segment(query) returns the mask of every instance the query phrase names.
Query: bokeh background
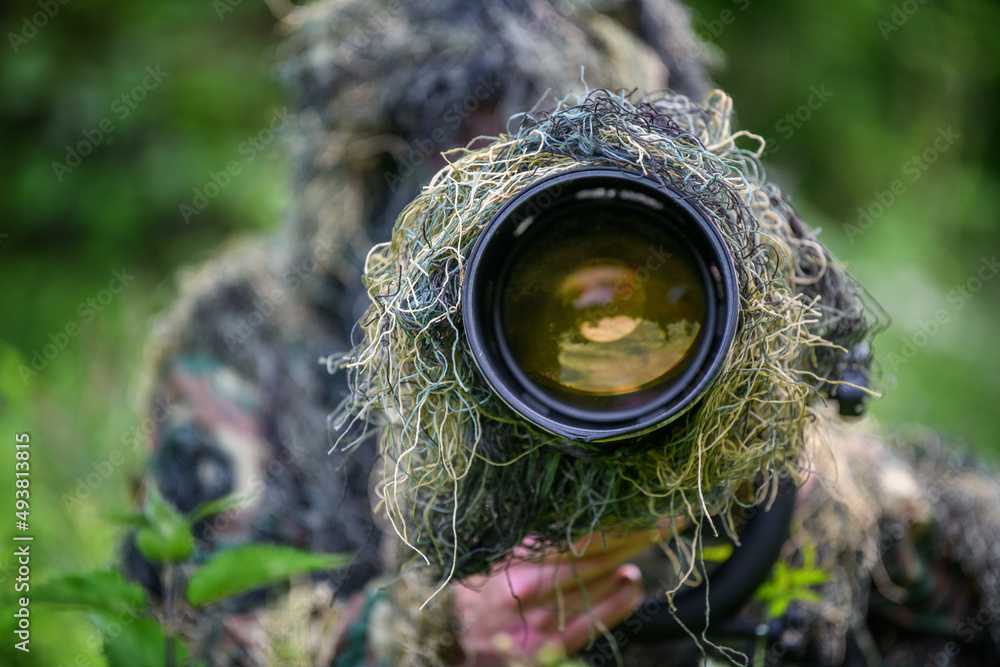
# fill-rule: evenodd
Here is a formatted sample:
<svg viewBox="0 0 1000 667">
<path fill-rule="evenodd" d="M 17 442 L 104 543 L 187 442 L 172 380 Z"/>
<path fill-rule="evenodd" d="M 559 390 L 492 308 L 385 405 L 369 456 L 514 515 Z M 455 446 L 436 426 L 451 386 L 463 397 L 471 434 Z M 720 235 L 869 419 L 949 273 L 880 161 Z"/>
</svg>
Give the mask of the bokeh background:
<svg viewBox="0 0 1000 667">
<path fill-rule="evenodd" d="M 0 11 L 0 374 L 0 541 L 12 546 L 14 434 L 31 435 L 31 581 L 66 572 L 111 566 L 121 530 L 109 516 L 127 508 L 145 461 L 133 443 L 139 422 L 135 400 L 142 345 L 154 315 L 171 301 L 176 273 L 197 265 L 243 235 L 273 232 L 281 225 L 291 168 L 281 139 L 261 143 L 261 132 L 290 97 L 275 75 L 281 1 L 235 0 L 113 3 L 100 0 L 14 0 Z M 741 126 L 768 138 L 767 174 L 792 193 L 797 206 L 894 319 L 876 344 L 887 394 L 869 412 L 891 429 L 916 421 L 948 432 L 994 462 L 1000 454 L 1000 355 L 996 343 L 1000 326 L 1000 145 L 1000 42 L 993 33 L 1000 24 L 1000 6 L 990 0 L 938 3 L 849 0 L 838 3 L 744 0 L 694 1 L 694 27 L 714 48 L 716 81 L 734 97 Z M 14 655 L 7 611 L 0 618 L 0 664 L 102 664 L 94 632 L 82 613 L 33 610 L 31 655 Z M 196 216 L 181 209 L 234 159 L 242 168 Z M 13 589 L 16 565 L 7 546 L 0 547 L 0 601 Z M 114 271 L 133 277 L 117 294 Z M 259 148 L 244 143 L 257 136 Z"/>
</svg>

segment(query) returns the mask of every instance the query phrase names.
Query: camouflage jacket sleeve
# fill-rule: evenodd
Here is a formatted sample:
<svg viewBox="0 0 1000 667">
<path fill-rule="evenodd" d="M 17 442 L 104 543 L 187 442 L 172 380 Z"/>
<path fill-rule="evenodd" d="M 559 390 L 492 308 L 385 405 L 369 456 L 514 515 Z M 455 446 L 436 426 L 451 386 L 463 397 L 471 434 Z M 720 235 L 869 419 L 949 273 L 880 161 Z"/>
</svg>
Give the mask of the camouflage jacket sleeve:
<svg viewBox="0 0 1000 667">
<path fill-rule="evenodd" d="M 197 550 L 191 561 L 199 562 L 212 552 L 250 542 L 283 544 L 314 551 L 353 554 L 354 565 L 308 581 L 309 595 L 298 591 L 299 607 L 319 607 L 329 645 L 354 612 L 355 596 L 383 568 L 379 550 L 380 533 L 373 523 L 368 491 L 370 473 L 376 457 L 373 442 L 363 441 L 351 456 L 332 450 L 326 417 L 346 391 L 343 378 L 330 375 L 319 357 L 344 348 L 344 337 L 337 325 L 304 305 L 292 277 L 268 268 L 274 253 L 249 247 L 214 261 L 185 281 L 181 297 L 161 320 L 149 349 L 147 418 L 142 424 L 150 461 L 145 490 L 155 489 L 181 513 L 188 513 L 206 501 L 234 495 L 238 506 L 195 525 Z M 288 596 L 275 606 L 277 589 L 247 593 L 222 603 L 219 613 L 189 611 L 185 633 L 211 664 L 256 664 L 277 645 L 267 633 L 282 625 L 281 614 L 292 613 Z M 158 598 L 163 594 L 160 568 L 143 560 L 130 536 L 124 547 L 125 569 Z M 261 622 L 271 612 L 278 613 L 277 621 Z M 332 653 L 333 645 L 316 651 Z"/>
</svg>

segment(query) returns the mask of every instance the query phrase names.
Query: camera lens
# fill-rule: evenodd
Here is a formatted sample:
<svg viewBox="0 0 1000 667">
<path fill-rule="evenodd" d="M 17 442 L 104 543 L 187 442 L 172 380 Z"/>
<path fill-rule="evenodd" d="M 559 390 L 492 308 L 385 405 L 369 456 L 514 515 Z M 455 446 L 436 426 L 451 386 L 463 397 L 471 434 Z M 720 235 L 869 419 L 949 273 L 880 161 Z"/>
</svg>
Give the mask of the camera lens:
<svg viewBox="0 0 1000 667">
<path fill-rule="evenodd" d="M 576 439 L 603 440 L 637 435 L 673 419 L 698 398 L 717 373 L 731 340 L 738 312 L 733 271 L 721 237 L 701 211 L 641 175 L 607 169 L 581 169 L 537 183 L 518 195 L 491 220 L 467 265 L 464 308 L 466 328 L 474 356 L 494 390 L 522 416 L 551 431 Z"/>
</svg>

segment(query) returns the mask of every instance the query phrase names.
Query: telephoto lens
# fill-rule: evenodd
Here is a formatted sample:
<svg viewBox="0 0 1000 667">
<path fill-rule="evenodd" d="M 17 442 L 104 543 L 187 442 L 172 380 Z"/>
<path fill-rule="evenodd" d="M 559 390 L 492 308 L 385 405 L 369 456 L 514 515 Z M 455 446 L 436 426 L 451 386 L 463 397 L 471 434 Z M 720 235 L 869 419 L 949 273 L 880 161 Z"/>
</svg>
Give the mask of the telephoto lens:
<svg viewBox="0 0 1000 667">
<path fill-rule="evenodd" d="M 670 422 L 694 405 L 718 374 L 731 345 L 740 314 L 734 265 L 720 233 L 707 214 L 679 192 L 639 173 L 622 169 L 591 167 L 564 172 L 531 185 L 508 202 L 488 223 L 466 266 L 462 305 L 465 328 L 475 361 L 495 393 L 524 418 L 553 433 L 574 440 L 601 442 L 635 437 Z"/>
<path fill-rule="evenodd" d="M 443 581 L 487 572 L 532 536 L 536 556 L 612 526 L 637 532 L 678 513 L 689 516 L 699 544 L 702 521 L 738 536 L 752 562 L 735 559 L 727 591 L 743 592 L 767 572 L 776 552 L 752 545 L 780 547 L 788 516 L 774 510 L 804 476 L 808 428 L 846 369 L 864 372 L 869 354 L 858 348 L 857 362 L 845 360 L 845 351 L 870 340 L 881 321 L 865 300 L 864 291 L 817 239 L 777 187 L 765 181 L 756 153 L 737 146 L 731 128 L 731 100 L 719 91 L 700 105 L 670 92 L 638 101 L 595 90 L 550 112 L 530 113 L 486 145 L 457 150 L 397 218 L 391 239 L 373 248 L 366 258 L 365 279 L 371 304 L 358 326 L 363 336 L 348 355 L 332 362 L 347 370 L 352 393 L 330 423 L 364 420 L 384 428 L 386 508 L 397 529 Z M 768 507 L 757 514 L 767 531 L 733 521 L 738 507 Z M 673 553 L 688 572 L 699 566 L 694 549 Z M 683 617 L 687 627 L 706 616 L 702 605 Z M 711 598 L 712 610 L 725 610 L 729 601 Z"/>
</svg>

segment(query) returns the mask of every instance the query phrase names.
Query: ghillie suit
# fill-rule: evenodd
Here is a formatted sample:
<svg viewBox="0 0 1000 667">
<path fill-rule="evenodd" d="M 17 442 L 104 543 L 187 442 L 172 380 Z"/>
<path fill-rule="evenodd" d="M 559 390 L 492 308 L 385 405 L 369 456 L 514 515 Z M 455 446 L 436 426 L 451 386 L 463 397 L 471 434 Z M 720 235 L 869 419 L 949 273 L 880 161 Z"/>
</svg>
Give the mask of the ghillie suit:
<svg viewBox="0 0 1000 667">
<path fill-rule="evenodd" d="M 355 397 L 340 417 L 363 416 L 385 425 L 384 498 L 390 519 L 418 562 L 428 562 L 425 593 L 429 598 L 448 580 L 482 572 L 505 558 L 530 535 L 537 550 L 564 549 L 587 533 L 622 525 L 638 531 L 665 517 L 683 514 L 695 520 L 721 514 L 720 530 L 731 530 L 733 506 L 766 504 L 778 478 L 811 479 L 795 517 L 797 526 L 786 550 L 786 567 L 811 572 L 819 593 L 803 591 L 792 612 L 807 629 L 798 649 L 807 664 L 839 664 L 885 654 L 918 661 L 981 604 L 996 605 L 994 549 L 978 538 L 945 539 L 958 506 L 976 507 L 980 529 L 995 534 L 1000 516 L 987 510 L 999 487 L 983 475 L 961 501 L 954 493 L 936 517 L 926 490 L 941 488 L 917 480 L 936 468 L 924 447 L 891 449 L 885 440 L 846 427 L 820 407 L 837 388 L 848 349 L 868 349 L 880 320 L 859 286 L 819 242 L 776 187 L 767 184 L 753 152 L 736 147 L 729 99 L 716 91 L 701 106 L 675 94 L 656 94 L 637 102 L 600 91 L 548 112 L 528 116 L 514 131 L 477 150 L 458 151 L 398 219 L 392 240 L 370 252 L 365 277 L 373 304 L 363 320 L 365 338 L 341 362 L 351 374 Z M 585 165 L 610 165 L 652 175 L 710 213 L 725 237 L 739 272 L 741 324 L 719 379 L 688 414 L 627 447 L 571 441 L 526 424 L 493 393 L 462 340 L 461 303 L 463 270 L 483 228 L 510 197 L 538 180 Z M 668 573 L 695 568 L 701 539 L 697 530 L 686 548 L 677 548 L 658 566 Z M 915 625 L 949 631 L 914 644 L 873 631 L 893 622 L 913 632 Z M 664 650 L 626 646 L 626 660 L 663 664 Z M 942 569 L 941 590 L 919 592 L 921 567 Z M 694 643 L 702 649 L 732 656 L 711 629 Z M 740 492 L 763 475 L 767 481 L 751 499 Z M 896 542 L 884 543 L 884 526 L 894 526 Z M 973 664 L 983 655 L 971 648 L 964 659 Z M 946 565 L 965 558 L 964 570 Z"/>
<path fill-rule="evenodd" d="M 884 440 L 831 425 L 811 406 L 832 388 L 818 378 L 834 378 L 844 350 L 869 337 L 873 323 L 860 305 L 856 286 L 815 239 L 778 189 L 766 184 L 753 156 L 735 146 L 728 97 L 709 91 L 703 71 L 704 52 L 691 32 L 683 9 L 670 2 L 487 3 L 425 2 L 321 2 L 290 14 L 285 71 L 299 91 L 299 128 L 292 141 L 298 168 L 288 237 L 231 250 L 182 281 L 180 300 L 162 319 L 150 346 L 151 482 L 182 512 L 227 493 L 243 493 L 251 502 L 198 527 L 202 553 L 253 540 L 358 554 L 357 565 L 292 590 L 292 603 L 266 605 L 266 594 L 241 596 L 216 613 L 194 614 L 185 629 L 194 650 L 211 664 L 283 664 L 305 657 L 324 665 L 337 653 L 343 664 L 446 663 L 457 658 L 448 587 L 420 610 L 445 579 L 479 571 L 534 531 L 555 545 L 602 522 L 594 507 L 634 527 L 670 513 L 715 513 L 739 500 L 737 488 L 763 471 L 802 478 L 818 467 L 804 491 L 785 559 L 791 568 L 814 565 L 828 573 L 818 601 L 797 600 L 784 616 L 800 618 L 769 649 L 805 664 L 861 664 L 876 653 L 920 665 L 954 638 L 960 650 L 953 664 L 978 664 L 997 640 L 998 487 L 981 472 L 947 461 L 947 449 L 891 447 Z M 474 396 L 440 388 L 420 404 L 393 392 L 391 370 L 368 357 L 366 394 L 349 394 L 346 372 L 326 372 L 362 338 L 350 332 L 369 304 L 360 283 L 365 258 L 374 242 L 385 241 L 404 206 L 397 238 L 447 188 L 476 171 L 497 181 L 485 210 L 522 183 L 485 157 L 485 139 L 448 158 L 457 164 L 420 192 L 442 166 L 441 151 L 505 129 L 511 133 L 495 143 L 528 165 L 518 179 L 591 161 L 648 168 L 733 212 L 732 249 L 742 260 L 748 322 L 727 376 L 705 405 L 726 405 L 736 387 L 747 387 L 745 421 L 721 409 L 695 430 L 672 427 L 661 435 L 685 442 L 667 459 L 653 448 L 633 468 L 641 492 L 625 498 L 620 477 L 577 474 L 564 515 L 540 512 L 534 524 L 521 521 L 547 499 L 520 496 L 522 512 L 489 537 L 489 559 L 465 549 L 453 512 L 478 508 L 437 499 L 432 490 L 449 481 L 447 466 L 461 465 L 469 422 L 455 421 L 456 405 L 472 405 L 490 415 L 503 413 L 480 384 Z M 426 525 L 405 539 L 434 557 L 435 567 L 398 574 L 407 555 L 381 507 L 401 526 L 410 500 L 391 493 L 379 506 L 384 467 L 399 462 L 412 473 L 419 503 L 444 502 L 446 521 Z M 483 419 L 483 449 L 509 460 L 513 448 L 557 468 L 580 469 L 579 458 L 544 435 L 514 424 Z M 713 641 L 752 653 L 753 641 L 710 637 L 661 647 L 622 646 L 627 664 L 695 664 Z M 381 444 L 361 421 L 340 420 L 328 435 L 327 416 L 339 405 L 394 408 L 409 429 Z M 594 95 L 558 111 L 506 119 L 534 108 L 548 108 L 579 79 L 582 65 L 586 84 L 615 91 L 674 89 L 637 107 L 624 94 Z M 426 437 L 410 420 L 422 410 L 457 439 L 438 442 L 429 459 L 402 456 L 401 445 Z M 580 141 L 579 120 L 604 113 L 611 127 L 643 126 L 643 132 Z M 154 593 L 163 592 L 159 572 L 128 545 L 126 567 Z M 476 384 L 468 363 L 445 369 L 469 388 Z M 641 493 L 672 496 L 675 503 L 642 503 Z M 953 634 L 919 635 L 934 621 Z M 762 360 L 771 364 L 763 375 L 745 372 Z M 710 476 L 691 467 L 704 454 Z M 477 474 L 493 483 L 497 472 L 484 466 Z M 760 618 L 760 602 L 740 614 Z M 928 589 L 927 570 L 942 573 Z M 461 530 L 479 530 L 474 517 Z M 958 529 L 973 521 L 979 532 Z M 542 147 L 536 137 L 559 140 Z"/>
</svg>

